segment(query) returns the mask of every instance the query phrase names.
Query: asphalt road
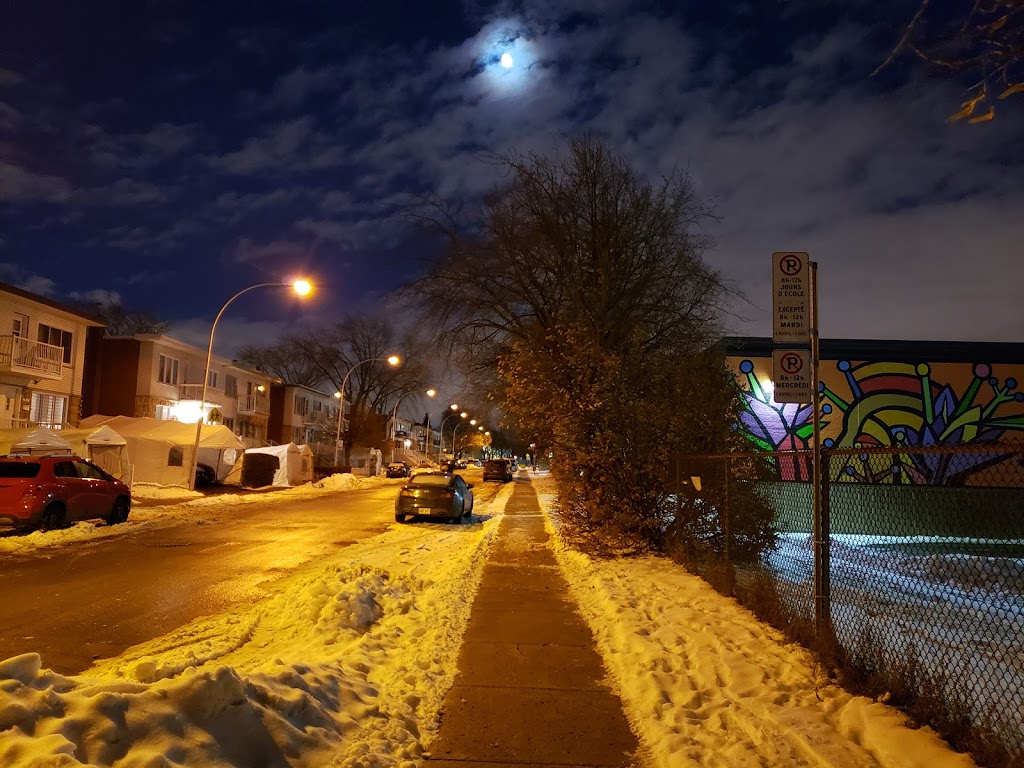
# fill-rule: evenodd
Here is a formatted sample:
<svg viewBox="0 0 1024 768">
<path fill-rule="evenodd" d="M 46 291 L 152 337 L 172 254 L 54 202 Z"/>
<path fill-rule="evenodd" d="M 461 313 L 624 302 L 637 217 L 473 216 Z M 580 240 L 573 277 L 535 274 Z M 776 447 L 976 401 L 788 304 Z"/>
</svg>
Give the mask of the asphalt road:
<svg viewBox="0 0 1024 768">
<path fill-rule="evenodd" d="M 206 524 L 178 523 L 135 530 L 125 527 L 125 533 L 41 550 L 34 554 L 5 556 L 0 571 L 3 592 L 0 601 L 0 660 L 28 652 L 40 652 L 44 666 L 62 674 L 76 674 L 90 667 L 96 659 L 116 656 L 132 645 L 160 636 L 202 616 L 221 612 L 236 603 L 262 598 L 268 585 L 311 560 L 387 530 L 394 523 L 394 498 L 400 481 L 376 489 L 335 493 L 318 498 L 245 505 Z M 476 483 L 477 504 L 493 496 L 499 486 Z"/>
</svg>

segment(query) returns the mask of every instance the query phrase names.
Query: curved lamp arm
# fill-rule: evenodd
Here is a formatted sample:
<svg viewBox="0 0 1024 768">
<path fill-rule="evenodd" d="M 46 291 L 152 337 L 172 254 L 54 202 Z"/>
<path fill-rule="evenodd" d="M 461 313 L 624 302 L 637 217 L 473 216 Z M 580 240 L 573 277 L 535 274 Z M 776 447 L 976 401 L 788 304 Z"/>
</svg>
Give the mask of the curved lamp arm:
<svg viewBox="0 0 1024 768">
<path fill-rule="evenodd" d="M 204 370 L 200 403 L 200 414 L 196 424 L 196 431 L 190 465 L 190 473 L 188 479 L 188 490 L 195 490 L 195 477 L 198 461 L 198 453 L 201 436 L 201 428 L 206 416 L 205 405 L 208 389 L 209 371 L 212 358 L 212 352 L 216 328 L 219 321 L 224 312 L 235 299 L 247 292 L 261 287 L 293 286 L 293 283 L 281 282 L 269 282 L 250 286 L 240 291 L 225 302 L 217 314 L 211 328 Z"/>
</svg>

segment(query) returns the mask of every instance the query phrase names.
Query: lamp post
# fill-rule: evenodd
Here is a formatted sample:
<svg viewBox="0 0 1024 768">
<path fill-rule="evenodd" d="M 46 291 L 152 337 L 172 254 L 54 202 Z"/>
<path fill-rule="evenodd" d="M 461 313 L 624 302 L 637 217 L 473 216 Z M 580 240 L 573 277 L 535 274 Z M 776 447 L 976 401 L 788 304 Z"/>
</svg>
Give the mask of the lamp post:
<svg viewBox="0 0 1024 768">
<path fill-rule="evenodd" d="M 215 331 L 218 323 L 225 310 L 237 298 L 247 292 L 258 288 L 283 286 L 290 287 L 300 296 L 306 296 L 312 291 L 312 285 L 308 280 L 298 279 L 292 282 L 271 282 L 252 285 L 240 291 L 226 301 L 217 314 L 211 328 L 204 370 L 200 402 L 192 455 L 190 461 L 190 472 L 188 478 L 188 490 L 195 490 L 195 478 L 198 461 L 198 452 L 201 439 L 201 428 L 206 418 L 205 408 Z"/>
<path fill-rule="evenodd" d="M 400 396 L 397 401 L 393 410 L 391 421 L 391 447 L 389 463 L 393 462 L 395 453 L 394 446 L 397 435 L 396 423 L 398 407 L 402 400 L 412 392 L 407 392 Z M 425 391 L 426 396 L 433 398 L 438 393 L 432 388 Z"/>
<path fill-rule="evenodd" d="M 458 411 L 459 406 L 455 402 L 448 407 L 455 413 L 450 414 L 443 419 L 439 428 L 439 440 L 438 463 L 440 466 L 443 452 L 443 428 L 449 417 L 455 416 Z"/>
<path fill-rule="evenodd" d="M 339 399 L 339 412 L 337 421 L 335 449 L 333 466 L 338 467 L 338 462 L 339 448 L 341 444 L 341 429 L 344 407 L 344 395 L 348 379 L 352 372 L 358 367 L 366 363 L 377 361 L 382 361 L 386 362 L 393 367 L 398 365 L 401 361 L 397 355 L 392 355 L 386 358 L 378 357 L 365 359 L 351 366 L 344 377 L 341 389 L 333 395 Z"/>
<path fill-rule="evenodd" d="M 453 461 L 456 457 L 455 455 L 456 451 L 456 435 L 458 427 L 462 425 L 461 423 L 457 423 L 453 431 L 452 445 Z M 476 419 L 470 419 L 468 424 L 475 426 L 477 422 Z M 466 412 L 462 412 L 460 415 L 463 419 L 468 415 Z"/>
<path fill-rule="evenodd" d="M 467 418 L 468 414 L 465 410 L 460 413 L 456 414 L 455 413 L 451 414 L 442 421 L 441 430 L 441 443 L 439 451 L 439 464 L 440 464 L 443 451 L 443 427 L 447 420 L 457 415 L 464 419 Z M 453 430 L 452 449 L 454 459 L 454 438 L 455 430 Z M 455 428 L 457 430 L 458 423 Z"/>
</svg>

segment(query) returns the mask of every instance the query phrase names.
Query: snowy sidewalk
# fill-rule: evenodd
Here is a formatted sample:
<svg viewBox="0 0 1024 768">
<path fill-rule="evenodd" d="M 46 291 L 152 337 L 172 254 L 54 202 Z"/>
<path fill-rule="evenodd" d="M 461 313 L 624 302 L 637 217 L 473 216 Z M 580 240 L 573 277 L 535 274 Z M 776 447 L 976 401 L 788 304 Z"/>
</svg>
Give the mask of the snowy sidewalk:
<svg viewBox="0 0 1024 768">
<path fill-rule="evenodd" d="M 458 662 L 458 674 L 444 701 L 439 735 L 430 747 L 428 766 L 435 768 L 468 768 L 486 763 L 491 768 L 514 764 L 519 768 L 535 765 L 586 766 L 617 768 L 631 765 L 638 746 L 624 716 L 620 700 L 604 682 L 606 674 L 591 631 L 578 613 L 551 550 L 534 487 L 520 478 L 508 505 L 475 599 Z"/>
</svg>

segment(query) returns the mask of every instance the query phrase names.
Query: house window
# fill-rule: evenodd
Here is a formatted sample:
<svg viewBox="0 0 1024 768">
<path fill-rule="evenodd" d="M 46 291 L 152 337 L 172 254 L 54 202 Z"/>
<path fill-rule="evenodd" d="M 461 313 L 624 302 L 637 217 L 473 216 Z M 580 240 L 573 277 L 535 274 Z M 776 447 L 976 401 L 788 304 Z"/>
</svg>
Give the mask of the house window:
<svg viewBox="0 0 1024 768">
<path fill-rule="evenodd" d="M 38 332 L 37 341 L 55 346 L 59 346 L 63 348 L 63 360 L 64 364 L 70 364 L 72 359 L 72 341 L 73 337 L 72 333 L 61 329 L 42 324 L 38 325 Z"/>
<path fill-rule="evenodd" d="M 31 398 L 30 415 L 30 421 L 39 426 L 51 429 L 61 429 L 65 421 L 67 410 L 67 397 L 39 393 L 33 393 Z"/>
<path fill-rule="evenodd" d="M 306 415 L 309 410 L 309 399 L 303 396 L 296 395 L 294 402 L 294 413 L 301 415 Z"/>
<path fill-rule="evenodd" d="M 225 395 L 231 397 L 237 397 L 237 380 L 235 376 L 226 374 L 224 382 Z"/>
<path fill-rule="evenodd" d="M 212 371 L 209 371 L 207 385 L 211 388 L 216 388 L 217 384 L 218 372 L 210 370 Z"/>
<path fill-rule="evenodd" d="M 28 318 L 26 315 L 15 313 L 12 328 L 12 335 L 15 337 L 23 338 L 27 336 L 28 332 Z"/>
<path fill-rule="evenodd" d="M 179 364 L 179 360 L 160 354 L 159 358 L 158 381 L 165 384 L 177 385 L 178 381 Z"/>
</svg>

